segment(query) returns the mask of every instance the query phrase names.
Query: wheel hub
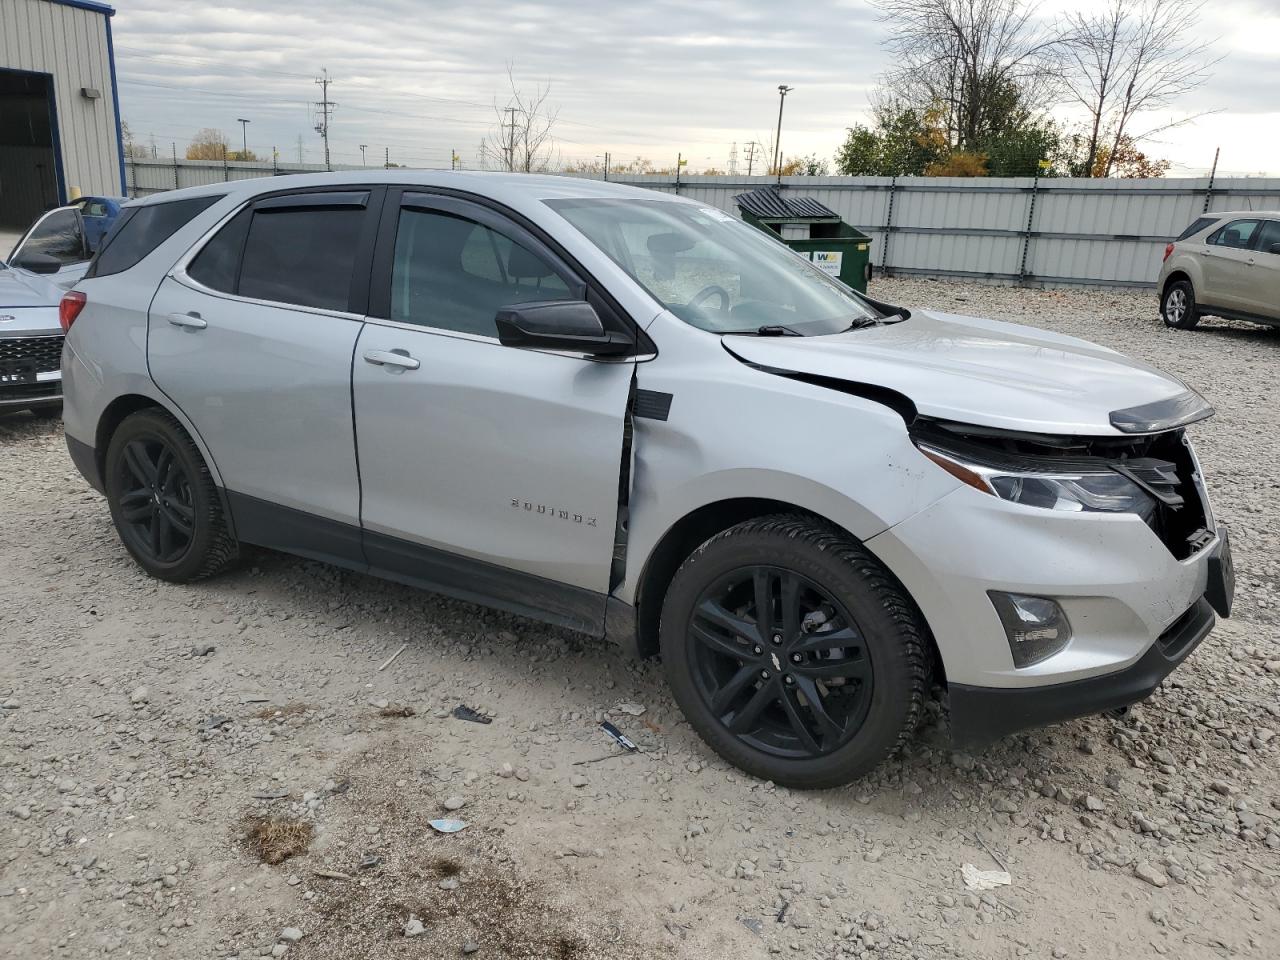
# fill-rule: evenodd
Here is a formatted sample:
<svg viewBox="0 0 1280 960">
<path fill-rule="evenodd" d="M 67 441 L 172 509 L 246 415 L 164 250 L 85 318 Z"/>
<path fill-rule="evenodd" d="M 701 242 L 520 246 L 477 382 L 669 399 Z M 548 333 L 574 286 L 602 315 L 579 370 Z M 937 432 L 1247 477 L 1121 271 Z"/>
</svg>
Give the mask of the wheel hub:
<svg viewBox="0 0 1280 960">
<path fill-rule="evenodd" d="M 710 585 L 698 600 L 689 624 L 691 665 L 702 697 L 719 722 L 737 737 L 766 752 L 783 757 L 818 757 L 841 747 L 858 732 L 869 708 L 872 685 L 872 662 L 860 630 L 843 605 L 822 586 L 792 571 L 773 567 L 749 567 L 730 573 Z"/>
</svg>

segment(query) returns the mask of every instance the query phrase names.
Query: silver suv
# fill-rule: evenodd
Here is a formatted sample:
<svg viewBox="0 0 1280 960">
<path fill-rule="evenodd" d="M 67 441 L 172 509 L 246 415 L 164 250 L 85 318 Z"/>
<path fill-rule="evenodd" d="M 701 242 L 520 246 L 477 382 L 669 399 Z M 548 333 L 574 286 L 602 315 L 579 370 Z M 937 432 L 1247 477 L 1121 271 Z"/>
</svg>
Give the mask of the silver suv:
<svg viewBox="0 0 1280 960">
<path fill-rule="evenodd" d="M 1208 214 L 1196 220 L 1182 234 L 1166 246 L 1158 282 L 1161 316 L 1168 327 L 1191 330 L 1206 315 L 1280 326 L 1280 212 L 1232 211 Z"/>
<path fill-rule="evenodd" d="M 123 546 L 154 577 L 187 582 L 225 570 L 245 542 L 315 558 L 661 652 L 674 697 L 695 730 L 722 756 L 753 774 L 796 787 L 830 787 L 865 773 L 909 738 L 934 683 L 946 688 L 954 736 L 970 743 L 1046 722 L 1122 707 L 1148 695 L 1229 610 L 1233 586 L 1226 530 L 1214 520 L 1185 427 L 1213 411 L 1180 381 L 1108 349 L 1050 332 L 882 303 L 856 294 L 774 240 L 720 210 L 678 197 L 579 179 L 491 174 L 362 171 L 223 184 L 149 198 L 117 232 L 64 305 L 67 446 L 82 474 L 105 495 Z"/>
</svg>

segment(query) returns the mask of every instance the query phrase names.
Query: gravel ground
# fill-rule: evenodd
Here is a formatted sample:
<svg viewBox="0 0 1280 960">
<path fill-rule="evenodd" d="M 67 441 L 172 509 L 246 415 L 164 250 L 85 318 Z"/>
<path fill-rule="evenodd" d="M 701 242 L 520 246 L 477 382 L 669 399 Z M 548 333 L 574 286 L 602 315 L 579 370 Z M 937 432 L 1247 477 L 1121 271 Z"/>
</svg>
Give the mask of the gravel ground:
<svg viewBox="0 0 1280 960">
<path fill-rule="evenodd" d="M 103 503 L 72 469 L 58 427 L 19 415 L 0 421 L 0 557 L 0 953 L 7 957 L 128 957 L 477 958 L 846 957 L 1275 957 L 1280 934 L 1280 775 L 1276 765 L 1280 707 L 1277 382 L 1280 331 L 1211 322 L 1195 334 L 1165 331 L 1149 295 L 1018 290 L 920 281 L 877 281 L 873 293 L 886 299 L 1026 322 L 1100 341 L 1162 365 L 1202 390 L 1220 414 L 1194 431 L 1220 516 L 1232 525 L 1239 577 L 1237 612 L 1154 697 L 1121 720 L 1093 718 L 1010 738 L 974 756 L 951 752 L 937 707 L 905 756 L 851 788 L 803 795 L 741 776 L 709 754 L 678 715 L 655 665 L 561 631 L 283 555 L 253 552 L 235 572 L 199 586 L 170 586 L 143 577 L 117 543 Z M 976 894 L 962 883 L 962 865 L 1009 871 L 1012 884 Z M 642 746 L 643 754 L 620 756 L 595 725 L 608 716 Z M 443 816 L 466 820 L 464 832 L 440 835 L 426 821 Z M 453 718 L 459 702 L 492 716 L 488 725 Z"/>
</svg>

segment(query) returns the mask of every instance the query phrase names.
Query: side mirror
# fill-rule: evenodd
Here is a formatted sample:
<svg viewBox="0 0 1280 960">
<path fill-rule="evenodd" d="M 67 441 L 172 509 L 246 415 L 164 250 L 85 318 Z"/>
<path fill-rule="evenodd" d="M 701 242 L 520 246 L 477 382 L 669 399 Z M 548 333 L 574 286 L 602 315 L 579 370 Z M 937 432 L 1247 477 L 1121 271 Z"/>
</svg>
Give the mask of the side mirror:
<svg viewBox="0 0 1280 960">
<path fill-rule="evenodd" d="M 619 333 L 607 332 L 594 308 L 587 302 L 575 300 L 558 300 L 514 304 L 501 308 L 495 318 L 499 340 L 503 345 L 526 349 L 568 351 L 594 356 L 615 356 L 629 352 L 633 346 L 631 339 Z"/>
<path fill-rule="evenodd" d="M 57 258 L 44 254 L 30 252 L 22 255 L 10 265 L 38 274 L 57 274 L 63 265 Z"/>
<path fill-rule="evenodd" d="M 1273 254 L 1280 255 L 1280 243 L 1273 243 L 1268 247 L 1268 253 Z"/>
</svg>

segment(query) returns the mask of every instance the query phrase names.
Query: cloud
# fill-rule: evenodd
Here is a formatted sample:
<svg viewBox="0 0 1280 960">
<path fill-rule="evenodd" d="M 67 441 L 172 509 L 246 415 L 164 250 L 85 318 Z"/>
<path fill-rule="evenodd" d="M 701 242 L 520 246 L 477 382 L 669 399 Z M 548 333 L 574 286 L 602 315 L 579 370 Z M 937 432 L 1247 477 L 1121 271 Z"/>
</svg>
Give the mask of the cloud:
<svg viewBox="0 0 1280 960">
<path fill-rule="evenodd" d="M 313 81 L 325 66 L 332 77 L 331 98 L 338 103 L 330 130 L 335 162 L 359 162 L 361 142 L 380 163 L 385 148 L 397 162 L 446 167 L 453 149 L 471 164 L 481 139 L 494 123 L 493 100 L 505 101 L 507 63 L 524 89 L 547 84 L 560 117 L 556 132 L 564 158 L 644 155 L 665 166 L 681 151 L 694 168 L 726 165 L 731 144 L 770 139 L 776 122 L 779 82 L 796 86 L 786 101 L 783 143 L 787 153 L 833 154 L 847 125 L 867 118 L 867 93 L 890 63 L 881 43 L 887 29 L 868 3 L 852 0 L 783 4 L 758 0 L 586 5 L 565 0 L 505 4 L 414 0 L 307 0 L 236 0 L 224 5 L 166 0 L 120 0 L 114 27 L 124 116 L 143 143 L 153 134 L 162 153 L 175 141 L 180 155 L 195 130 L 212 125 L 238 142 L 236 117 L 249 118 L 249 147 L 264 155 L 275 145 L 285 160 L 296 159 L 299 136 L 308 161 L 320 160 L 320 141 L 313 129 L 319 88 Z M 1231 114 L 1271 109 L 1280 74 L 1276 59 L 1253 51 L 1225 59 L 1213 81 L 1187 102 L 1188 112 L 1223 107 Z M 1237 10 L 1280 33 L 1280 18 L 1250 0 L 1218 0 L 1214 20 L 1228 24 Z"/>
</svg>

